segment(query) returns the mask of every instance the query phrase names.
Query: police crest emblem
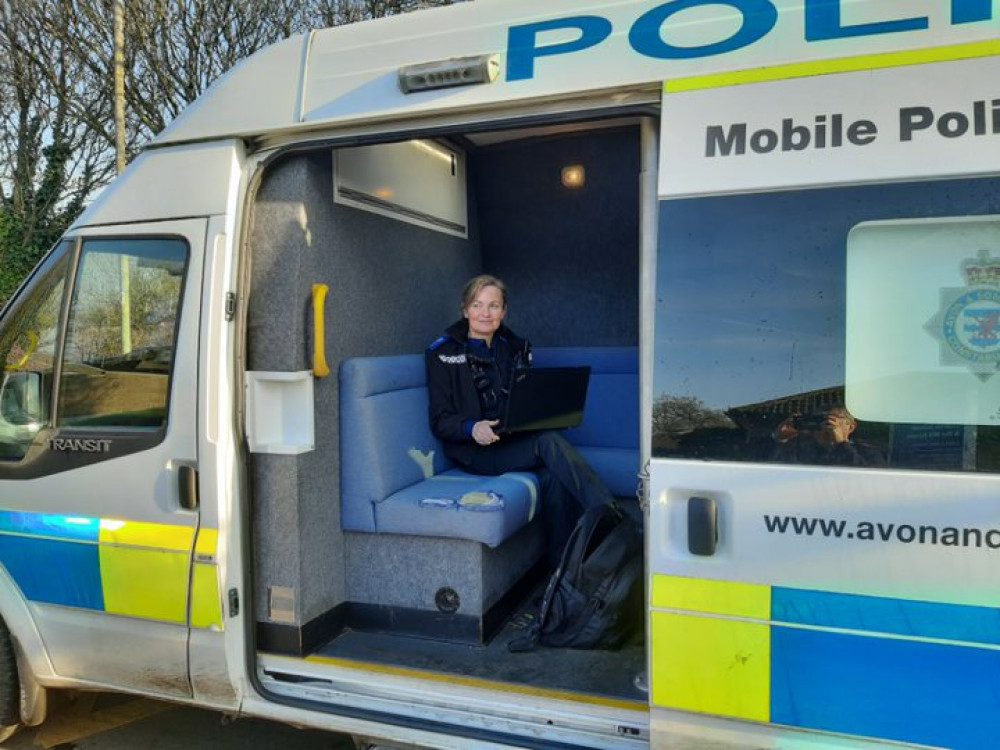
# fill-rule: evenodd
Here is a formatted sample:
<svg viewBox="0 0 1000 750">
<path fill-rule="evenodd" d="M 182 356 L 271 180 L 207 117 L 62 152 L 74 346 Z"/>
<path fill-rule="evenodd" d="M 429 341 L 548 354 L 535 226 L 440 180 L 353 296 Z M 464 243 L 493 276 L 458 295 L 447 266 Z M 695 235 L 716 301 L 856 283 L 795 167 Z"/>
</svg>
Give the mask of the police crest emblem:
<svg viewBox="0 0 1000 750">
<path fill-rule="evenodd" d="M 964 366 L 984 382 L 1000 371 L 1000 258 L 991 257 L 988 250 L 981 248 L 977 258 L 968 259 L 962 263 L 962 271 L 967 283 L 965 287 L 940 289 L 940 310 L 925 324 L 925 329 L 940 342 L 940 362 L 946 366 Z"/>
</svg>

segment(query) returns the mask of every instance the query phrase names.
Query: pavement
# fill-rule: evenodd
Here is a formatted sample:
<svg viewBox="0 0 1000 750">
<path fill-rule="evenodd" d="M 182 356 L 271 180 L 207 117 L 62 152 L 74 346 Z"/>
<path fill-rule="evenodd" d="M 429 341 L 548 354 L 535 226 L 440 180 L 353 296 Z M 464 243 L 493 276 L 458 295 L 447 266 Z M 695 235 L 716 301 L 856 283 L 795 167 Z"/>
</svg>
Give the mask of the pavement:
<svg viewBox="0 0 1000 750">
<path fill-rule="evenodd" d="M 314 730 L 299 729 L 278 723 L 254 719 L 235 719 L 216 712 L 171 704 L 144 698 L 111 694 L 81 693 L 62 694 L 43 725 L 30 729 L 23 729 L 0 745 L 5 750 L 181 750 L 239 750 L 281 748 L 288 750 L 355 750 L 350 737 Z"/>
</svg>

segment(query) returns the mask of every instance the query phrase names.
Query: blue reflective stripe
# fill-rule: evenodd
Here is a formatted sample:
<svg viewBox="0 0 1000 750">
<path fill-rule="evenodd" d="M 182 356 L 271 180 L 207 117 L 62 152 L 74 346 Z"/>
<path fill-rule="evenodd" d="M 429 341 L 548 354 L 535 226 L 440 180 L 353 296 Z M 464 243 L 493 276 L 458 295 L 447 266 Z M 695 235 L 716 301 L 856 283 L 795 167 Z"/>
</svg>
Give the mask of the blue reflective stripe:
<svg viewBox="0 0 1000 750">
<path fill-rule="evenodd" d="M 961 750 L 1000 747 L 1000 724 L 995 720 L 1000 711 L 1000 652 L 991 649 L 881 637 L 873 637 L 773 626 L 771 640 L 771 719 L 774 723 L 873 737 L 879 737 Z"/>
<path fill-rule="evenodd" d="M 772 621 L 959 641 L 1000 645 L 1000 609 L 985 607 L 939 603 L 773 587 L 772 592 Z"/>
<path fill-rule="evenodd" d="M 99 538 L 100 526 L 100 519 L 92 517 L 15 511 L 0 511 L 0 533 L 13 533 L 97 542 Z"/>
<path fill-rule="evenodd" d="M 104 609 L 98 545 L 71 541 L 61 541 L 28 536 L 16 536 L 5 533 L 0 535 L 0 561 L 28 599 L 34 601 L 100 610 Z"/>
</svg>

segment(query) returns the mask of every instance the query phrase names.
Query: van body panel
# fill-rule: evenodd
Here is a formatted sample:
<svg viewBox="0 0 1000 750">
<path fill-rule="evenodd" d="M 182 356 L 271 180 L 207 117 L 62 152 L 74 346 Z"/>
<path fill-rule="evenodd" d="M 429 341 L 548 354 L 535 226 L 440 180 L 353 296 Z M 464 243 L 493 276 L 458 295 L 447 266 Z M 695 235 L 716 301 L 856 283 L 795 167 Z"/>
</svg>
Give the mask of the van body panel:
<svg viewBox="0 0 1000 750">
<path fill-rule="evenodd" d="M 73 228 L 141 222 L 162 221 L 188 217 L 222 215 L 232 210 L 233 199 L 232 190 L 240 185 L 242 148 L 238 142 L 230 140 L 215 143 L 197 144 L 164 151 L 149 150 L 142 153 L 126 168 L 125 172 L 105 188 L 74 223 Z"/>
<path fill-rule="evenodd" d="M 0 611 L 40 685 L 124 690 L 407 745 L 446 748 L 549 747 L 843 747 L 995 745 L 1000 603 L 993 558 L 1000 547 L 1000 434 L 993 424 L 922 424 L 893 398 L 892 423 L 863 412 L 880 384 L 850 382 L 858 340 L 887 367 L 918 349 L 925 373 L 948 369 L 957 402 L 981 402 L 995 388 L 1000 208 L 997 4 L 968 0 L 902 6 L 892 2 L 553 0 L 542 9 L 523 0 L 478 1 L 288 38 L 239 64 L 185 111 L 86 209 L 52 257 L 67 259 L 58 340 L 88 319 L 95 339 L 125 342 L 125 317 L 103 320 L 78 299 L 139 300 L 143 273 L 163 272 L 159 283 L 177 286 L 177 260 L 161 247 L 129 253 L 128 242 L 182 243 L 186 249 L 163 423 L 130 423 L 113 434 L 86 406 L 111 403 L 131 374 L 121 363 L 157 358 L 87 356 L 88 338 L 52 348 L 66 360 L 43 377 L 81 376 L 74 425 L 28 425 L 1 417 L 23 454 L 0 465 Z M 366 644 L 369 660 L 336 657 L 332 645 L 365 604 L 373 580 L 357 570 L 383 563 L 379 582 L 419 575 L 428 559 L 444 582 L 452 557 L 364 546 L 342 526 L 338 376 L 315 379 L 314 422 L 326 431 L 302 457 L 249 455 L 244 435 L 245 370 L 307 372 L 320 330 L 335 365 L 357 356 L 415 355 L 455 314 L 452 286 L 481 271 L 520 273 L 514 327 L 539 328 L 536 345 L 639 345 L 639 497 L 646 534 L 646 630 L 617 659 L 613 678 L 592 693 L 544 687 L 546 675 L 500 672 L 480 644 L 469 648 L 489 679 L 456 668 L 425 642 L 394 652 Z M 468 237 L 444 241 L 423 223 L 392 224 L 375 184 L 368 206 L 335 205 L 336 149 L 427 137 L 428 131 L 470 157 Z M 825 465 L 780 455 L 779 431 L 840 399 L 861 413 L 838 416 L 884 454 L 871 464 Z M 493 83 L 402 94 L 401 66 L 493 54 L 501 72 Z M 477 598 L 442 585 L 415 602 L 387 605 L 375 628 L 412 620 L 439 645 L 448 616 Z M 591 204 L 563 191 L 555 158 L 584 159 L 612 140 L 619 145 L 587 164 Z M 77 280 L 90 251 L 123 256 L 87 287 Z M 21 396 L 28 353 L 3 369 L 7 395 Z M 329 284 L 330 319 L 311 307 L 311 284 Z M 147 442 L 113 456 L 108 442 L 138 436 Z M 659 133 L 650 107 L 635 115 L 661 89 Z M 15 298 L 0 333 L 20 322 Z M 162 310 L 154 305 L 140 316 L 153 329 Z M 120 409 L 132 419 L 148 419 L 147 409 Z M 912 372 L 892 373 L 908 389 Z"/>
<path fill-rule="evenodd" d="M 624 2 L 558 0 L 541 9 L 528 1 L 480 0 L 475 3 L 312 32 L 310 41 L 298 36 L 228 72 L 204 98 L 183 113 L 154 141 L 155 145 L 233 136 L 273 135 L 327 124 L 436 113 L 518 101 L 539 100 L 575 93 L 582 87 L 598 90 L 780 65 L 958 45 L 996 42 L 996 18 L 978 2 L 924 3 L 906 13 L 890 0 L 864 3 L 863 12 L 841 3 L 805 3 L 795 0 L 755 2 L 671 4 L 656 0 Z M 501 69 L 498 79 L 491 84 L 403 94 L 396 81 L 399 67 L 478 55 L 496 55 Z M 301 109 L 289 106 L 302 85 Z"/>
<path fill-rule="evenodd" d="M 191 696 L 186 657 L 187 629 L 175 623 L 161 622 L 144 619 L 139 627 L 135 619 L 99 612 L 48 605 L 33 605 L 33 612 L 41 627 L 50 652 L 56 674 L 61 678 L 111 689 L 125 689 L 162 697 L 186 698 Z M 88 655 L 86 659 L 81 659 L 81 650 Z"/>
<path fill-rule="evenodd" d="M 997 252 L 997 129 L 982 117 L 994 99 L 971 96 L 966 118 L 955 96 L 959 91 L 988 91 L 996 77 L 995 57 L 885 70 L 837 73 L 815 81 L 766 81 L 664 94 L 660 164 L 660 211 L 654 388 L 654 425 L 648 534 L 650 695 L 654 740 L 675 721 L 678 710 L 766 725 L 809 730 L 930 746 L 975 747 L 994 744 L 1000 601 L 994 556 L 1000 540 L 993 420 L 928 418 L 926 382 L 948 378 L 948 400 L 970 406 L 937 413 L 976 415 L 978 403 L 991 404 L 992 340 L 965 301 L 993 295 L 993 282 L 980 271 Z M 894 394 L 877 397 L 878 380 L 850 376 L 859 361 L 892 370 Z M 949 325 L 978 342 L 951 351 Z M 964 124 L 956 130 L 933 125 L 939 116 Z M 912 358 L 902 358 L 894 342 L 903 341 Z M 918 107 L 928 134 L 915 131 Z"/>
<path fill-rule="evenodd" d="M 263 131 L 287 128 L 289 123 L 298 123 L 301 118 L 301 89 L 306 67 L 305 62 L 311 35 L 306 34 L 288 38 L 258 51 L 215 81 L 204 95 L 189 106 L 154 139 L 157 144 L 193 140 L 201 141 L 237 136 L 253 136 Z M 234 129 L 220 128 L 219 111 L 229 111 L 237 115 L 240 125 Z M 252 81 L 252 93 L 248 95 L 246 84 Z"/>
<path fill-rule="evenodd" d="M 194 551 L 191 600 L 190 676 L 195 699 L 231 708 L 240 702 L 236 684 L 245 684 L 242 633 L 238 613 L 234 621 L 224 605 L 225 592 L 244 589 L 240 539 L 239 505 L 240 491 L 235 428 L 235 344 L 227 301 L 229 293 L 235 296 L 235 217 L 239 215 L 237 202 L 243 179 L 231 182 L 226 214 L 208 220 L 202 301 L 202 334 L 198 353 L 200 377 L 198 385 L 198 455 L 199 529 Z"/>
</svg>

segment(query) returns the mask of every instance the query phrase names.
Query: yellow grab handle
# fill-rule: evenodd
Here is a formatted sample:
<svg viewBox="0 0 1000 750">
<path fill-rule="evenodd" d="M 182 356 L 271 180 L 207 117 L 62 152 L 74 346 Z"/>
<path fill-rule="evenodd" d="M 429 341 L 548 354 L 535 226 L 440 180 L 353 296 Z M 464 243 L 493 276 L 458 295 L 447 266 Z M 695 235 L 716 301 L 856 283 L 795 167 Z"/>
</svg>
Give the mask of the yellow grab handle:
<svg viewBox="0 0 1000 750">
<path fill-rule="evenodd" d="M 313 373 L 316 378 L 326 378 L 330 373 L 325 354 L 325 319 L 324 312 L 326 296 L 329 290 L 328 284 L 312 284 L 313 314 Z"/>
</svg>

